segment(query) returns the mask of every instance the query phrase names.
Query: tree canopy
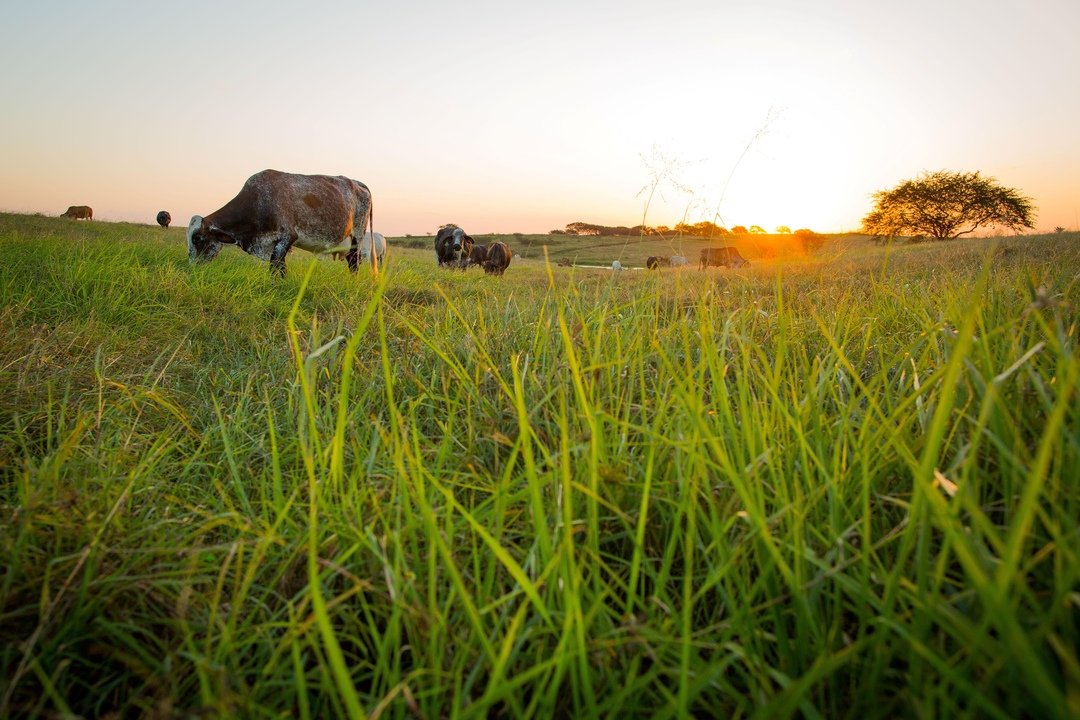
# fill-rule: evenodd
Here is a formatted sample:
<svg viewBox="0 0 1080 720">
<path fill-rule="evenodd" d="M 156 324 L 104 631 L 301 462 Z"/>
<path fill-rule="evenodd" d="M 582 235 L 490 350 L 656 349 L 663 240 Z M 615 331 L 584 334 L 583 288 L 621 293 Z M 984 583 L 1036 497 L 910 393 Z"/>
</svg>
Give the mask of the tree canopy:
<svg viewBox="0 0 1080 720">
<path fill-rule="evenodd" d="M 906 180 L 891 190 L 883 190 L 874 194 L 875 208 L 861 221 L 866 234 L 881 236 L 922 235 L 938 239 L 953 239 L 970 233 L 981 227 L 999 226 L 1017 230 L 1034 227 L 1035 208 L 1031 198 L 1024 196 L 1017 190 L 999 185 L 995 178 L 981 176 L 979 172 L 971 173 L 939 171 L 923 174 L 912 180 Z"/>
</svg>

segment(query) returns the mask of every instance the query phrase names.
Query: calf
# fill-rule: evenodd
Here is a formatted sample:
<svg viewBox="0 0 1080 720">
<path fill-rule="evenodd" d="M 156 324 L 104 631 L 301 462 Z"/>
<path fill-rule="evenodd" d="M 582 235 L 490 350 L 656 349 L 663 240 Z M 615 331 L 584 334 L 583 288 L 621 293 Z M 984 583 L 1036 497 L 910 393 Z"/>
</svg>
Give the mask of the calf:
<svg viewBox="0 0 1080 720">
<path fill-rule="evenodd" d="M 371 252 L 373 247 L 375 252 L 377 267 L 382 267 L 384 263 L 387 249 L 387 243 L 382 233 L 369 231 L 364 234 L 364 239 L 360 246 L 361 263 L 366 264 L 371 264 Z"/>
<path fill-rule="evenodd" d="M 475 244 L 470 253 L 467 264 L 469 267 L 474 265 L 482 267 L 487 262 L 489 249 L 488 245 Z"/>
<path fill-rule="evenodd" d="M 156 219 L 157 222 L 162 228 L 167 229 L 171 222 L 171 216 L 169 212 L 162 210 L 157 214 Z"/>
<path fill-rule="evenodd" d="M 270 262 L 272 272 L 284 276 L 286 255 L 294 245 L 313 253 L 345 253 L 351 271 L 357 271 L 362 254 L 360 246 L 370 219 L 373 223 L 372 195 L 365 184 L 342 176 L 304 175 L 266 170 L 249 177 L 236 197 L 220 209 L 205 217 L 196 215 L 191 218 L 187 233 L 190 262 L 213 260 L 224 244 L 234 244 L 251 255 Z M 377 258 L 377 253 L 368 257 Z"/>
</svg>

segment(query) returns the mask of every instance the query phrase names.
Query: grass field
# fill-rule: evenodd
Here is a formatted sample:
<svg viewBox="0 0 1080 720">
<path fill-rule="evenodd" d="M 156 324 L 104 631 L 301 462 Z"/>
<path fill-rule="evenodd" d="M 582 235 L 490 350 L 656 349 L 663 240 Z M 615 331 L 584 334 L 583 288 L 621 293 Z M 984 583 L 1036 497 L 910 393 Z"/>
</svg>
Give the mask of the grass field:
<svg viewBox="0 0 1080 720">
<path fill-rule="evenodd" d="M 0 214 L 0 717 L 709 717 L 1080 717 L 1080 236 L 1073 234 L 880 248 L 856 240 L 830 241 L 812 258 L 756 263 L 748 270 L 616 272 L 548 267 L 534 251 L 516 259 L 502 279 L 436 269 L 433 252 L 395 239 L 381 281 L 296 251 L 284 279 L 231 247 L 206 266 L 188 268 L 183 230 Z"/>
</svg>

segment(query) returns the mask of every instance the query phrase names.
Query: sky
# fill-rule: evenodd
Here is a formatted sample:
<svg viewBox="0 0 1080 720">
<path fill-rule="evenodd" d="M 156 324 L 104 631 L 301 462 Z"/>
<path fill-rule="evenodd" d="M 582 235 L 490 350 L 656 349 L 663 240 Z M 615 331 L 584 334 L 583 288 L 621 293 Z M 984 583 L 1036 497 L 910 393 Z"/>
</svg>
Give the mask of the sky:
<svg viewBox="0 0 1080 720">
<path fill-rule="evenodd" d="M 376 229 L 389 235 L 426 234 L 451 221 L 473 232 L 546 232 L 576 221 L 610 225 L 672 225 L 681 221 L 839 232 L 856 229 L 872 205 L 872 194 L 928 170 L 979 171 L 1035 199 L 1038 229 L 1077 228 L 1080 196 L 1080 0 L 920 0 L 622 1 L 588 0 L 430 2 L 126 1 L 11 0 L 0 15 L 0 210 L 56 215 L 75 204 L 91 205 L 98 219 L 150 223 L 165 208 L 179 225 L 224 206 L 251 175 L 263 169 L 350 176 L 372 188 Z"/>
</svg>

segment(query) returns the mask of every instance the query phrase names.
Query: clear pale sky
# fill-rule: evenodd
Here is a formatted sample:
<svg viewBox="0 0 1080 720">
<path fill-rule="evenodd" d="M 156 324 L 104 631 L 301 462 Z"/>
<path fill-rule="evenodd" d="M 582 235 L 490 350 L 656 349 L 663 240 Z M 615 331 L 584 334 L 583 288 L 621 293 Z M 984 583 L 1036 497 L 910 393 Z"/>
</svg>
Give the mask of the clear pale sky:
<svg viewBox="0 0 1080 720">
<path fill-rule="evenodd" d="M 871 206 L 870 194 L 926 170 L 978 170 L 1035 198 L 1040 230 L 1077 226 L 1080 197 L 1080 0 L 893 0 L 657 1 L 437 2 L 151 2 L 5 2 L 0 19 L 0 209 L 58 214 L 72 204 L 92 205 L 96 218 L 150 223 L 165 208 L 180 225 L 231 200 L 248 176 L 264 168 L 349 176 L 369 184 L 375 199 L 375 228 L 388 234 L 423 234 L 452 221 L 472 232 L 543 232 L 576 221 L 652 225 L 720 218 L 720 224 L 807 227 L 826 232 L 854 229 Z M 645 203 L 654 178 L 661 180 L 645 215 Z"/>
</svg>

